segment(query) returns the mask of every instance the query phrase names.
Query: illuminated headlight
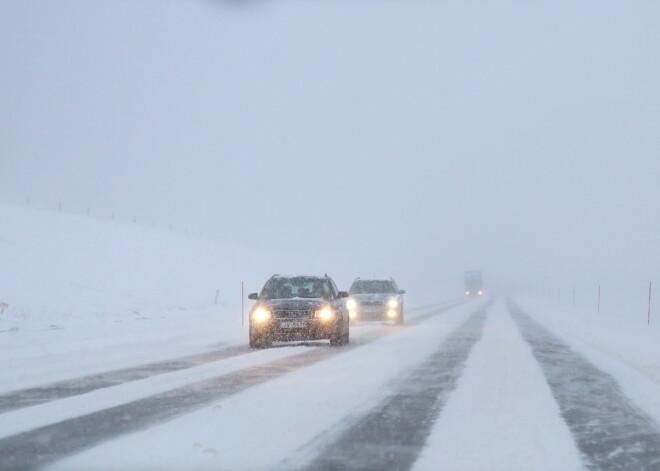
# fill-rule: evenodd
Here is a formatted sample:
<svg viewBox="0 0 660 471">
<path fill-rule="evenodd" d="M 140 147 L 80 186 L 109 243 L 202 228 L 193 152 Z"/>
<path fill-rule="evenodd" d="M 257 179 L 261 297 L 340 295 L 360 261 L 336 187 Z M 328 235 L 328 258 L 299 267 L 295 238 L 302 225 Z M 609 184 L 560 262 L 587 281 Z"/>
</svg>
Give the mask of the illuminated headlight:
<svg viewBox="0 0 660 471">
<path fill-rule="evenodd" d="M 357 307 L 357 303 L 354 299 L 350 299 L 346 301 L 346 307 L 350 310 L 352 311 L 356 309 Z"/>
<path fill-rule="evenodd" d="M 466 291 L 465 294 L 466 295 L 470 295 L 470 291 Z"/>
<path fill-rule="evenodd" d="M 478 295 L 482 295 L 483 293 L 483 291 L 479 290 L 478 293 Z"/>
<path fill-rule="evenodd" d="M 263 322 L 271 318 L 272 317 L 272 313 L 267 309 L 261 307 L 256 309 L 255 309 L 252 314 L 252 319 L 255 321 L 259 322 Z"/>
<path fill-rule="evenodd" d="M 395 299 L 390 299 L 387 304 L 389 305 L 387 306 L 393 309 L 397 307 L 398 307 L 399 302 Z"/>
<path fill-rule="evenodd" d="M 324 307 L 316 312 L 316 317 L 324 321 L 327 321 L 335 318 L 335 312 L 329 307 Z"/>
<path fill-rule="evenodd" d="M 358 314 L 354 311 L 349 311 L 349 317 L 351 318 L 355 318 L 357 315 Z"/>
<path fill-rule="evenodd" d="M 393 318 L 397 316 L 397 312 L 394 310 L 389 310 L 387 313 L 388 317 Z"/>
</svg>

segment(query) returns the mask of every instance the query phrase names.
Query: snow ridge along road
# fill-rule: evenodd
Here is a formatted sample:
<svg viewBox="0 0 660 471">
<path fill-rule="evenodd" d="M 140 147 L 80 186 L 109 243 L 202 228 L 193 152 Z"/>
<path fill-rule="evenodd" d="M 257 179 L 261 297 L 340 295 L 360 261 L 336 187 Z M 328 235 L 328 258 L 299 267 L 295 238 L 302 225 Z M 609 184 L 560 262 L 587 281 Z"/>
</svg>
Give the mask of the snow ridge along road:
<svg viewBox="0 0 660 471">
<path fill-rule="evenodd" d="M 474 344 L 481 338 L 483 326 L 488 308 L 492 305 L 492 300 L 473 314 L 441 343 L 439 348 L 422 364 L 403 380 L 398 380 L 393 393 L 351 426 L 333 442 L 326 445 L 319 456 L 310 463 L 305 464 L 302 468 L 311 471 L 350 470 L 406 470 L 411 468 L 424 445 L 438 415 L 449 394 L 453 391 L 462 372 L 466 360 Z"/>
<path fill-rule="evenodd" d="M 37 468 L 115 437 L 160 423 L 268 381 L 365 345 L 384 336 L 401 330 L 397 328 L 378 328 L 352 340 L 352 344 L 344 348 L 332 348 L 325 344 L 313 344 L 315 348 L 225 374 L 112 407 L 64 420 L 0 439 L 0 469 L 24 470 Z M 128 382 L 146 373 L 142 371 L 148 364 L 141 367 L 108 373 L 113 381 L 123 376 Z M 425 320 L 451 309 L 465 301 L 445 305 L 417 317 L 415 321 Z M 85 387 L 88 392 L 107 387 L 108 377 L 99 375 L 100 382 Z M 160 363 L 151 374 L 155 375 L 165 373 Z M 240 355 L 242 347 L 236 347 L 238 351 L 231 355 L 226 355 L 226 359 Z M 269 353 L 264 351 L 256 351 L 254 355 Z M 177 369 L 189 367 L 184 365 L 175 365 Z"/>
<path fill-rule="evenodd" d="M 646 413 L 636 406 L 623 394 L 619 385 L 610 375 L 600 370 L 525 313 L 514 303 L 509 300 L 509 310 L 522 335 L 532 348 L 534 356 L 541 366 L 560 409 L 563 417 L 570 429 L 589 469 L 614 470 L 655 471 L 660 470 L 660 429 Z"/>
</svg>

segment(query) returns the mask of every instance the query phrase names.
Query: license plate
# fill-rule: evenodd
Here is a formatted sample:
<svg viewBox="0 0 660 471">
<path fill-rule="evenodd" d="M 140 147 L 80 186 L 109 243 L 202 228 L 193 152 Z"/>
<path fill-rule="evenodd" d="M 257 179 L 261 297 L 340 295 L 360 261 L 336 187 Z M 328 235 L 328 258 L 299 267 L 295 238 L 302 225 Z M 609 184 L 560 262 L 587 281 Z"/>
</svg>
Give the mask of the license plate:
<svg viewBox="0 0 660 471">
<path fill-rule="evenodd" d="M 306 326 L 306 322 L 302 321 L 283 321 L 285 322 L 280 322 L 280 327 L 283 328 L 305 328 Z"/>
</svg>

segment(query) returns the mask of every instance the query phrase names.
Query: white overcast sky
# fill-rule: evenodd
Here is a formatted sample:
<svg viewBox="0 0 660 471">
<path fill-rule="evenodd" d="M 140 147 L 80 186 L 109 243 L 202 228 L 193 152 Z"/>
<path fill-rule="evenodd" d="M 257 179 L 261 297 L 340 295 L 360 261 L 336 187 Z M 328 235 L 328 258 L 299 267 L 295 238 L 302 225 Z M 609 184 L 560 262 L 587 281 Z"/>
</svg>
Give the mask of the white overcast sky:
<svg viewBox="0 0 660 471">
<path fill-rule="evenodd" d="M 464 268 L 480 268 L 504 281 L 552 276 L 570 282 L 631 273 L 643 280 L 660 274 L 660 1 L 301 0 L 297 1 L 63 1 L 1 0 L 0 9 L 0 200 L 23 203 L 29 195 L 33 204 L 82 212 L 88 207 L 101 216 L 114 212 L 126 221 L 134 217 L 290 252 L 296 266 L 346 275 L 391 274 L 409 281 L 459 279 Z"/>
</svg>

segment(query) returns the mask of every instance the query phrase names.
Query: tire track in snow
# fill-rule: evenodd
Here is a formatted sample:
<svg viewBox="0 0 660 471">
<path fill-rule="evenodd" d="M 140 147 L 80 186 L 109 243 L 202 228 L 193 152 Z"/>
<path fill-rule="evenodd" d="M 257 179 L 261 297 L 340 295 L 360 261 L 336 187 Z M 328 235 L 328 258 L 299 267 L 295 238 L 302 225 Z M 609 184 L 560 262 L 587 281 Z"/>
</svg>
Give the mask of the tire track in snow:
<svg viewBox="0 0 660 471">
<path fill-rule="evenodd" d="M 332 442 L 323 447 L 320 454 L 310 462 L 300 467 L 308 471 L 406 470 L 411 468 L 423 447 L 437 417 L 449 394 L 454 390 L 473 345 L 480 339 L 488 308 L 492 305 L 492 300 L 474 313 L 442 342 L 438 350 L 408 376 L 394 386 L 394 392 L 351 426 Z M 286 469 L 290 469 L 290 464 L 285 462 Z"/>
<path fill-rule="evenodd" d="M 513 302 L 509 301 L 509 310 L 523 337 L 529 344 L 544 373 L 565 420 L 588 467 L 595 470 L 656 471 L 660 469 L 660 429 L 646 413 L 632 403 L 624 394 L 615 379 L 598 368 L 525 313 Z"/>
<path fill-rule="evenodd" d="M 400 329 L 382 329 L 353 340 L 349 346 L 337 348 L 324 344 L 312 350 L 247 368 L 207 380 L 201 381 L 145 398 L 60 422 L 15 435 L 0 439 L 0 470 L 32 470 L 46 465 L 73 453 L 80 452 L 101 442 L 131 432 L 143 429 L 171 419 L 289 373 L 325 360 L 342 353 L 366 345 Z M 436 315 L 456 307 L 450 305 L 435 310 L 424 317 Z"/>
<path fill-rule="evenodd" d="M 0 395 L 0 413 L 7 412 L 56 400 L 91 392 L 95 390 L 114 386 L 133 381 L 144 379 L 149 377 L 194 367 L 215 361 L 249 353 L 251 350 L 245 345 L 228 347 L 208 352 L 171 359 L 132 367 L 119 369 L 56 382 L 51 384 L 14 391 Z"/>
</svg>

